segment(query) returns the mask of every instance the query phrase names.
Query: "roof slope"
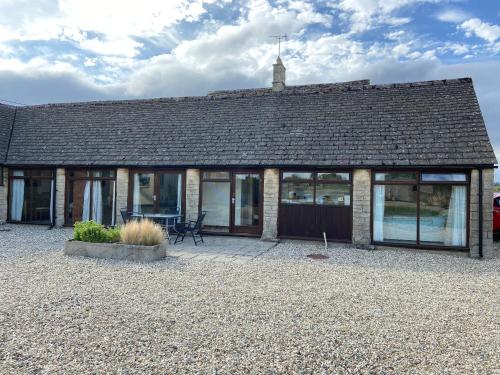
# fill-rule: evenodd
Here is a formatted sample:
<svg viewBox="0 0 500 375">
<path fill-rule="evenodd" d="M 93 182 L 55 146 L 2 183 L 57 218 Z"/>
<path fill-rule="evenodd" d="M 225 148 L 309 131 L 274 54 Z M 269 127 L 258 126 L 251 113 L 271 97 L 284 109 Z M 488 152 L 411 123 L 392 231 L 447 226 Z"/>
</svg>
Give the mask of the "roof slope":
<svg viewBox="0 0 500 375">
<path fill-rule="evenodd" d="M 25 107 L 18 109 L 8 160 L 8 164 L 163 166 L 272 166 L 302 165 L 321 166 L 426 166 L 493 165 L 496 161 L 470 78 L 452 80 L 386 85 L 320 85 L 314 90 L 291 90 L 275 93 L 269 91 L 249 90 L 217 93 L 202 97 L 59 104 Z"/>
<path fill-rule="evenodd" d="M 0 103 L 0 164 L 3 164 L 5 160 L 8 148 L 11 132 L 15 111 L 14 107 L 6 105 Z"/>
</svg>

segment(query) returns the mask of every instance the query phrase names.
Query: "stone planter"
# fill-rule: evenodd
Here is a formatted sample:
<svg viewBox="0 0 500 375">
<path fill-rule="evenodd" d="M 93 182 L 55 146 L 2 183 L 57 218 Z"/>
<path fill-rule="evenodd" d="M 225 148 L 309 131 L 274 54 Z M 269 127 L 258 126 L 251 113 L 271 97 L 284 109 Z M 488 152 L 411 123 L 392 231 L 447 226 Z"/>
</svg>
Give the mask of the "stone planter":
<svg viewBox="0 0 500 375">
<path fill-rule="evenodd" d="M 166 256 L 166 242 L 154 246 L 132 245 L 117 243 L 94 243 L 70 240 L 65 242 L 64 253 L 66 255 L 91 257 L 96 258 L 134 261 L 141 262 L 150 262 L 164 259 Z"/>
</svg>

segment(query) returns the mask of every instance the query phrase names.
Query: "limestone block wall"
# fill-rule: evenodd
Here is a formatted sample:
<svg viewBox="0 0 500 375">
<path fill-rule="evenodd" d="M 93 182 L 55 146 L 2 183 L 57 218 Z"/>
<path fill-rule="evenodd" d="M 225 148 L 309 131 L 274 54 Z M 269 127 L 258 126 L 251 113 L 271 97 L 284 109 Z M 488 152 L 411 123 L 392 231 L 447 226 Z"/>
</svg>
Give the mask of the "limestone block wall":
<svg viewBox="0 0 500 375">
<path fill-rule="evenodd" d="M 56 214 L 55 222 L 56 226 L 63 226 L 64 224 L 65 194 L 65 190 L 66 186 L 65 181 L 65 168 L 57 168 L 56 173 L 56 205 L 55 216 Z"/>
<path fill-rule="evenodd" d="M 116 210 L 116 224 L 119 225 L 123 224 L 123 220 L 120 211 L 121 208 L 127 208 L 128 199 L 129 181 L 129 170 L 126 168 L 118 168 L 116 178 L 116 206 L 115 204 Z"/>
<path fill-rule="evenodd" d="M 483 205 L 483 229 L 482 233 L 483 243 L 483 258 L 492 258 L 498 256 L 493 245 L 493 227 L 492 208 L 494 181 L 494 169 L 483 169 L 483 193 L 481 202 L 478 195 L 479 189 L 479 171 L 474 169 L 471 173 L 470 200 L 470 235 L 469 239 L 470 253 L 470 257 L 479 257 L 479 240 L 480 236 L 478 219 L 479 217 L 479 204 Z"/>
<path fill-rule="evenodd" d="M 7 220 L 8 194 L 8 169 L 4 167 L 3 176 L 3 184 L 0 184 L 0 221 L 5 221 Z"/>
<path fill-rule="evenodd" d="M 194 220 L 198 217 L 199 209 L 200 185 L 200 169 L 187 169 L 186 172 L 186 219 Z"/>
<path fill-rule="evenodd" d="M 353 203 L 352 201 L 353 209 L 353 217 L 352 240 L 353 244 L 367 245 L 371 243 L 371 230 L 370 225 L 371 203 L 371 171 L 367 169 L 357 169 L 353 171 Z"/>
<path fill-rule="evenodd" d="M 263 225 L 262 240 L 276 240 L 278 233 L 278 219 L 279 195 L 279 169 L 264 169 L 264 183 L 263 206 Z"/>
</svg>

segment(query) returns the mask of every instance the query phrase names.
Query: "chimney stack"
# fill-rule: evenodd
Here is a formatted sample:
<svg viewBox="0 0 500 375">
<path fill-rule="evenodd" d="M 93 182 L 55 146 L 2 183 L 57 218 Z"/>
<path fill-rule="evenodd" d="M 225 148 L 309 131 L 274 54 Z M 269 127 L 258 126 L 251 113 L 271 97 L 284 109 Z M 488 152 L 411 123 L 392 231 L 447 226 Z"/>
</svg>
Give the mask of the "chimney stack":
<svg viewBox="0 0 500 375">
<path fill-rule="evenodd" d="M 286 69 L 282 62 L 281 58 L 278 55 L 278 57 L 275 64 L 273 64 L 273 75 L 272 90 L 275 91 L 282 91 L 285 87 L 285 77 Z"/>
</svg>

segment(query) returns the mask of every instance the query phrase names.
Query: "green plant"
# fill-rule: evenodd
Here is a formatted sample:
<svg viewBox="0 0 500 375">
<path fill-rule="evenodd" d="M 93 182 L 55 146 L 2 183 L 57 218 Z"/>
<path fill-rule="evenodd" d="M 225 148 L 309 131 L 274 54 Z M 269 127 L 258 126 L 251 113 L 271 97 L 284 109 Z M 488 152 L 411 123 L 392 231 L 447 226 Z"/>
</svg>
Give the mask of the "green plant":
<svg viewBox="0 0 500 375">
<path fill-rule="evenodd" d="M 127 223 L 121 227 L 121 238 L 122 242 L 128 244 L 153 246 L 162 243 L 164 240 L 164 234 L 160 226 L 148 220 L 143 220 L 141 221 L 132 221 Z"/>
<path fill-rule="evenodd" d="M 102 225 L 93 221 L 83 221 L 81 222 L 76 222 L 74 225 L 74 240 L 87 242 L 98 243 L 118 242 L 120 239 L 120 228 L 107 229 Z"/>
</svg>

